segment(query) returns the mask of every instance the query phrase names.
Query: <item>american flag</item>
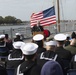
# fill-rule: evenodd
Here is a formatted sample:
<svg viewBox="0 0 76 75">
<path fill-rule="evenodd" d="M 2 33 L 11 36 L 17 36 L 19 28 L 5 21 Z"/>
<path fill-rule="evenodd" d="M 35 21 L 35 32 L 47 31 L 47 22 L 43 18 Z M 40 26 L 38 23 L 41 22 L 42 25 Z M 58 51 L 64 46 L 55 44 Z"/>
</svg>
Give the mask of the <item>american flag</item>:
<svg viewBox="0 0 76 75">
<path fill-rule="evenodd" d="M 56 19 L 55 10 L 54 6 L 50 8 L 43 11 L 37 13 L 33 13 L 31 16 L 31 27 L 34 27 L 32 26 L 37 25 L 38 20 L 39 21 L 41 26 L 47 26 L 52 24 L 56 24 Z"/>
</svg>

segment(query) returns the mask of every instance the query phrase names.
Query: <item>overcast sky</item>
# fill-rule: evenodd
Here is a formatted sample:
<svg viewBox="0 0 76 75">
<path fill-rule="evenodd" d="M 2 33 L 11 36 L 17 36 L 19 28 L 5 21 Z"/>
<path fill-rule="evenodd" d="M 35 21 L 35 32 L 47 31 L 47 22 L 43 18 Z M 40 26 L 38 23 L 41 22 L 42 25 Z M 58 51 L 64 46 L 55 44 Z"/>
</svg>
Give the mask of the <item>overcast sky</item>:
<svg viewBox="0 0 76 75">
<path fill-rule="evenodd" d="M 57 7 L 56 2 L 56 0 L 4 0 L 0 0 L 0 16 L 4 16 L 3 17 L 10 15 L 11 16 L 15 16 L 15 17 L 20 19 L 24 21 L 25 20 L 30 20 L 30 17 L 33 12 L 38 12 L 46 9 L 52 6 L 53 6 L 53 3 L 57 9 L 56 5 Z M 76 11 L 76 0 L 60 0 L 60 13 L 61 19 L 73 20 L 76 19 L 76 15 L 75 17 Z M 57 16 L 57 11 L 56 14 Z M 54 1 L 54 3 L 52 2 Z"/>
</svg>

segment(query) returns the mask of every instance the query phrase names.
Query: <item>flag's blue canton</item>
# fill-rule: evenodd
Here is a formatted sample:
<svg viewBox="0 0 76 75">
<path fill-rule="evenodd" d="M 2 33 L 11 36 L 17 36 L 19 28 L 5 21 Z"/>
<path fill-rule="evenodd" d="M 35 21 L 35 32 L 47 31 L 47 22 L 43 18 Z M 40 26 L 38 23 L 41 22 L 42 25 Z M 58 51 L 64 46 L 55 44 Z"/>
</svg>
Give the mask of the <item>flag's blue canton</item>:
<svg viewBox="0 0 76 75">
<path fill-rule="evenodd" d="M 55 15 L 55 11 L 54 6 L 48 9 L 43 11 L 43 18 L 49 17 Z"/>
</svg>

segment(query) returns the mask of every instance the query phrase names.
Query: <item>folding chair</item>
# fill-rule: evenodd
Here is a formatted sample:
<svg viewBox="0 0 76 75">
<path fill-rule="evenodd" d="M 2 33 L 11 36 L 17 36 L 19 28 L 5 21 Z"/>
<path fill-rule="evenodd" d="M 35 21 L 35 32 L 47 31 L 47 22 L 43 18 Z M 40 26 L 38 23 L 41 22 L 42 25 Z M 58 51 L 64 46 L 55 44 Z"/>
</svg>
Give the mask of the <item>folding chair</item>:
<svg viewBox="0 0 76 75">
<path fill-rule="evenodd" d="M 69 71 L 68 69 L 67 75 L 76 75 L 76 69 L 70 69 Z"/>
<path fill-rule="evenodd" d="M 7 70 L 7 74 L 10 75 L 14 75 L 15 69 L 9 68 L 10 69 L 5 69 Z"/>
</svg>

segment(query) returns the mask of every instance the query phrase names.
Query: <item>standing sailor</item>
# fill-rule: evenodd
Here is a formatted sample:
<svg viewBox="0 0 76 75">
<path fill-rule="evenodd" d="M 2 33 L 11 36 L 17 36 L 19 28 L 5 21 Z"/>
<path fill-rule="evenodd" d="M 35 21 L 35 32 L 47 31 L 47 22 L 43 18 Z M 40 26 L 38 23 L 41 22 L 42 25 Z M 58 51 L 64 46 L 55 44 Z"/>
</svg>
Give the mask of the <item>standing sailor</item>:
<svg viewBox="0 0 76 75">
<path fill-rule="evenodd" d="M 5 35 L 3 34 L 1 35 L 0 36 L 0 56 L 8 56 L 9 51 L 7 47 L 5 40 L 4 42 Z"/>
<path fill-rule="evenodd" d="M 64 65 L 63 63 L 64 67 L 65 71 L 66 71 L 68 70 L 70 61 L 72 57 L 72 55 L 70 51 L 64 49 L 63 46 L 66 39 L 66 35 L 59 33 L 61 34 L 56 34 L 54 37 L 54 38 L 57 42 L 57 48 L 56 46 L 55 51 L 58 55 L 63 61 Z M 67 72 L 65 72 L 65 73 L 66 73 Z"/>
<path fill-rule="evenodd" d="M 50 41 L 45 43 L 46 45 L 46 51 L 41 53 L 41 55 L 40 53 L 37 58 L 37 62 L 41 67 L 45 64 L 44 63 L 50 60 L 52 60 L 56 61 L 58 57 L 58 56 L 55 52 L 56 42 L 54 41 Z"/>
<path fill-rule="evenodd" d="M 47 50 L 44 48 L 44 44 L 43 39 L 44 41 L 44 36 L 41 34 L 36 34 L 33 38 L 34 44 L 35 42 L 38 46 L 37 54 L 38 52 L 38 54 L 43 52 Z"/>
<path fill-rule="evenodd" d="M 62 59 L 60 58 L 59 57 L 55 52 L 55 48 L 57 44 L 57 42 L 55 41 L 50 41 L 45 43 L 47 48 L 48 49 L 44 52 L 42 52 L 39 56 L 38 54 L 37 61 L 38 65 L 42 66 L 41 67 L 48 61 L 53 61 L 51 60 L 56 61 L 61 65 L 61 66 L 63 70 L 64 71 Z"/>
<path fill-rule="evenodd" d="M 21 63 L 24 61 L 24 57 L 20 48 L 20 47 L 26 43 L 19 41 L 18 42 L 14 42 L 13 44 L 14 50 L 13 48 L 12 54 L 11 52 L 8 56 L 6 67 L 7 68 L 15 68 Z"/>
<path fill-rule="evenodd" d="M 21 48 L 25 57 L 25 61 L 17 67 L 16 75 L 40 75 L 41 68 L 36 64 L 36 59 L 35 61 L 36 57 L 36 54 L 38 46 L 37 44 L 33 43 L 27 43 L 22 47 Z"/>
<path fill-rule="evenodd" d="M 54 37 L 54 38 L 57 42 L 57 48 L 56 46 L 55 51 L 59 56 L 60 58 L 70 61 L 71 59 L 71 52 L 64 49 L 63 46 L 66 39 L 66 35 L 59 33 L 61 34 L 56 34 Z"/>
<path fill-rule="evenodd" d="M 16 35 L 16 38 L 14 38 L 14 42 L 19 41 L 23 41 L 21 38 L 21 34 L 19 33 L 14 34 Z"/>
</svg>

